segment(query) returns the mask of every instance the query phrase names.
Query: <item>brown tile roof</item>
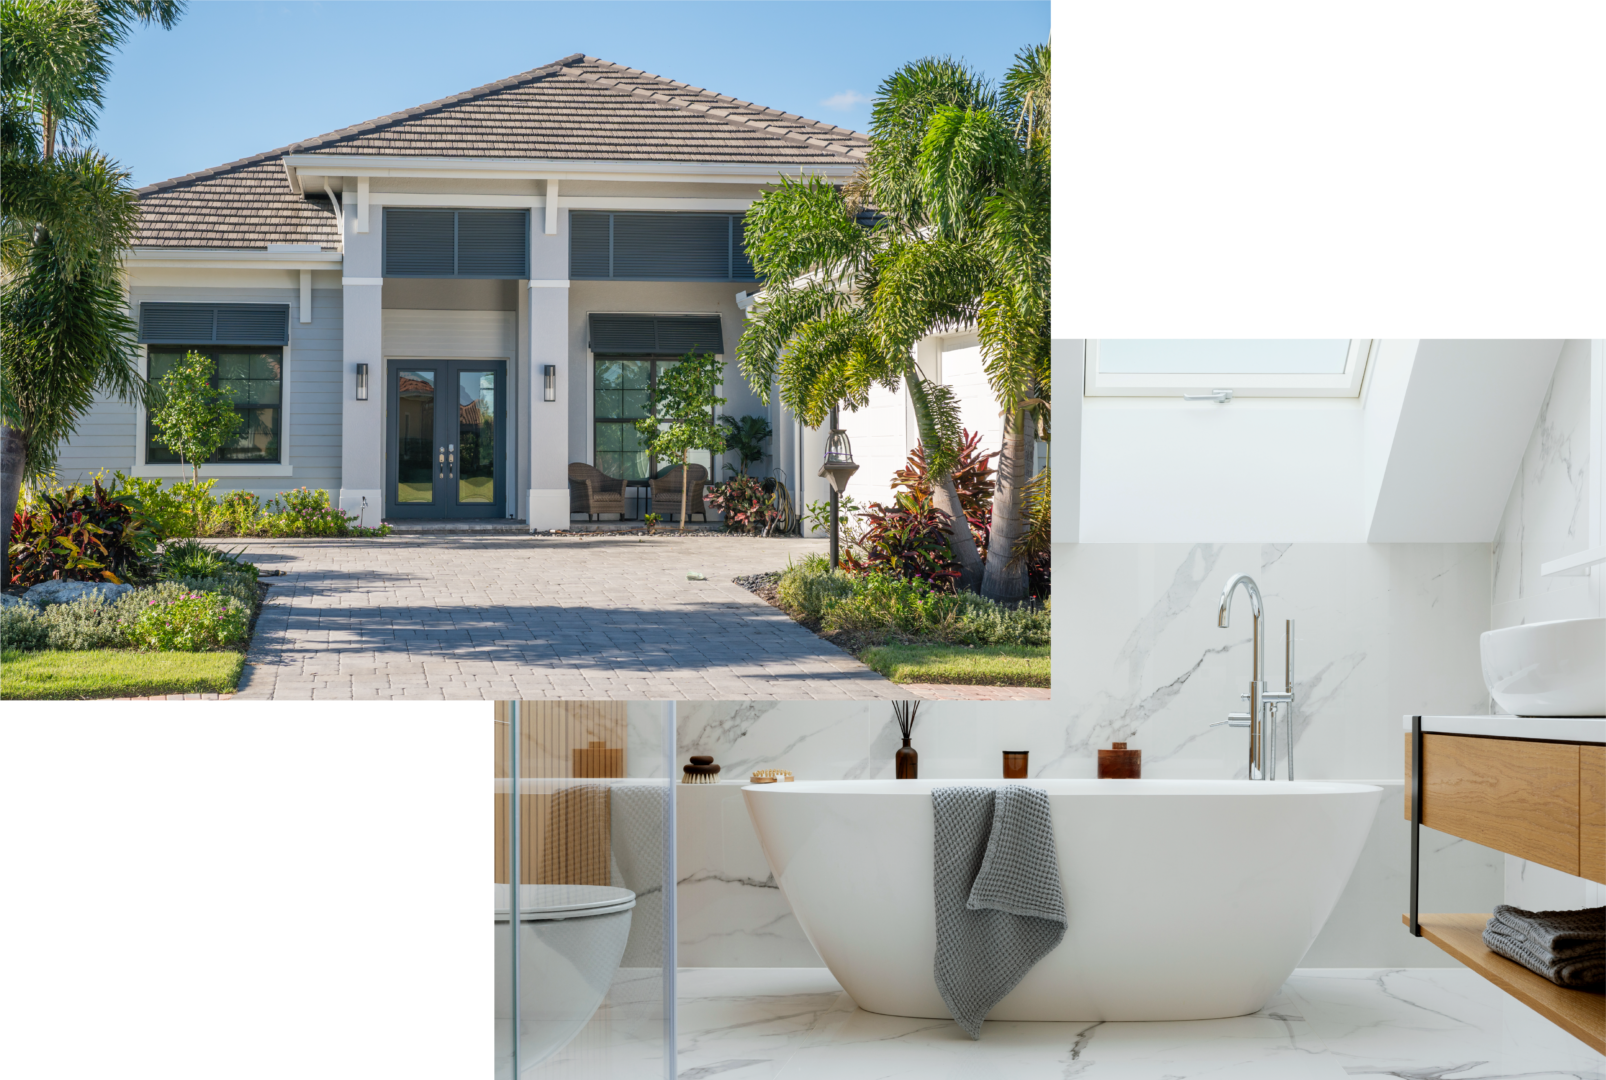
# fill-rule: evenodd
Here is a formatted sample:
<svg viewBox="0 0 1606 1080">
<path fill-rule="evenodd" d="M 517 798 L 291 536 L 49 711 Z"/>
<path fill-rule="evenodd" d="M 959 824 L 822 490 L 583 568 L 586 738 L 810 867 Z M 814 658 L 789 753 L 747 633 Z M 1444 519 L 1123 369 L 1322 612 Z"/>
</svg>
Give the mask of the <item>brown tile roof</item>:
<svg viewBox="0 0 1606 1080">
<path fill-rule="evenodd" d="M 263 247 L 269 243 L 319 243 L 333 249 L 339 241 L 330 204 L 322 195 L 292 193 L 281 160 L 287 153 L 320 154 L 798 165 L 855 164 L 862 160 L 869 141 L 859 133 L 769 109 L 577 53 L 540 68 L 450 97 L 205 171 L 140 188 L 143 217 L 136 247 Z"/>
</svg>

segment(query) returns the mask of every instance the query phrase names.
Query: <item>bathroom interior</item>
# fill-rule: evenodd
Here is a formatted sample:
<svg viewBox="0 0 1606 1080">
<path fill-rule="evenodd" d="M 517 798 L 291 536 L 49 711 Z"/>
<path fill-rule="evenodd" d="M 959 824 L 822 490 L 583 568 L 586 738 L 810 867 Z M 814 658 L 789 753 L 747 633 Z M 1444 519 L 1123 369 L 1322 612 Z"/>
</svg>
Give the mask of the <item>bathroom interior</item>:
<svg viewBox="0 0 1606 1080">
<path fill-rule="evenodd" d="M 1227 343 L 1059 341 L 1053 701 L 498 703 L 495 723 L 497 1077 L 1197 1077 L 1606 1078 L 1606 534 L 1606 341 L 1377 340 L 1286 345 L 1255 371 L 1222 366 Z"/>
</svg>

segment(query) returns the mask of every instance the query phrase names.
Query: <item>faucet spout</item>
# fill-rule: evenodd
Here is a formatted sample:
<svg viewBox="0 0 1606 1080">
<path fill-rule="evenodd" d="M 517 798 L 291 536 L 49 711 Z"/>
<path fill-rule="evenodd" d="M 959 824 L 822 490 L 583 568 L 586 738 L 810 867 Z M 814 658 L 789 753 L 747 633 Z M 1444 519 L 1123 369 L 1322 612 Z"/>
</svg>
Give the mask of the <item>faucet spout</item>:
<svg viewBox="0 0 1606 1080">
<path fill-rule="evenodd" d="M 1266 690 L 1262 677 L 1262 630 L 1263 605 L 1261 593 L 1253 579 L 1245 573 L 1232 575 L 1223 590 L 1218 611 L 1218 628 L 1229 628 L 1231 604 L 1237 589 L 1241 586 L 1249 597 L 1252 620 L 1252 676 L 1246 697 L 1249 703 L 1248 716 L 1250 732 L 1248 775 L 1250 779 L 1269 779 L 1269 759 L 1263 703 Z"/>
<path fill-rule="evenodd" d="M 1252 617 L 1258 620 L 1263 615 L 1263 606 L 1261 594 L 1255 582 L 1248 574 L 1239 573 L 1229 579 L 1223 590 L 1218 611 L 1218 628 L 1229 628 L 1231 604 L 1236 590 L 1242 584 L 1250 599 Z"/>
</svg>

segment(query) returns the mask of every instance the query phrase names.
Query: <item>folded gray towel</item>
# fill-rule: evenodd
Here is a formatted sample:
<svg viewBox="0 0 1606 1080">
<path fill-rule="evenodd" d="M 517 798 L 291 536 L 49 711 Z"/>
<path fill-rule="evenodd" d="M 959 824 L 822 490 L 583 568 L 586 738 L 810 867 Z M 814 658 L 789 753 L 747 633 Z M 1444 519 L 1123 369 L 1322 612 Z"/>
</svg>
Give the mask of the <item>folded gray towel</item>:
<svg viewBox="0 0 1606 1080">
<path fill-rule="evenodd" d="M 1035 963 L 1061 943 L 1067 924 L 1048 798 L 1040 789 L 1009 784 L 1002 788 L 958 786 L 934 788 L 936 949 L 934 962 L 936 985 L 951 1014 L 972 1039 L 979 1039 L 982 1021 L 991 1008 L 1019 983 Z"/>
<path fill-rule="evenodd" d="M 1600 988 L 1606 981 L 1606 907 L 1580 910 L 1532 912 L 1506 905 L 1497 905 L 1482 937 L 1488 948 L 1561 986 L 1580 989 Z"/>
</svg>

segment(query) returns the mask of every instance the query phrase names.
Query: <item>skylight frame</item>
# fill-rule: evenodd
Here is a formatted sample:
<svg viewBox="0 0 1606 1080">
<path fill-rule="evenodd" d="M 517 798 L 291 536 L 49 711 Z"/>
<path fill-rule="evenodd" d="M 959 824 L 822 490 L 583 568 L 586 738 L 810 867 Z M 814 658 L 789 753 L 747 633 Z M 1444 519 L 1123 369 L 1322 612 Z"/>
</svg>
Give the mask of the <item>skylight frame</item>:
<svg viewBox="0 0 1606 1080">
<path fill-rule="evenodd" d="M 1223 389 L 1231 390 L 1234 397 L 1337 398 L 1359 398 L 1374 351 L 1375 339 L 1351 339 L 1343 372 L 1338 374 L 1248 373 L 1170 373 L 1148 374 L 1102 372 L 1099 366 L 1098 340 L 1089 338 L 1086 343 L 1086 355 L 1084 392 L 1086 396 L 1171 397 L 1204 394 Z"/>
</svg>

